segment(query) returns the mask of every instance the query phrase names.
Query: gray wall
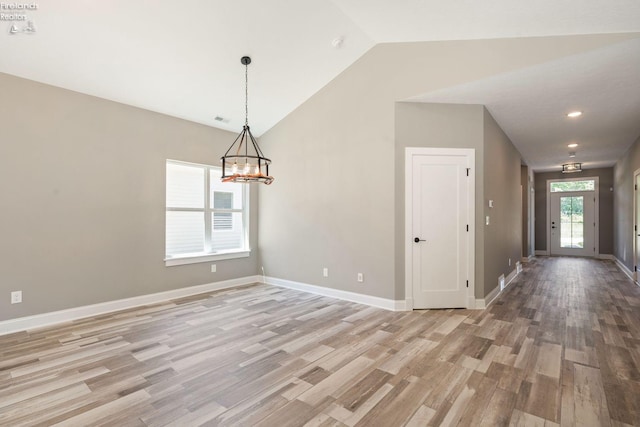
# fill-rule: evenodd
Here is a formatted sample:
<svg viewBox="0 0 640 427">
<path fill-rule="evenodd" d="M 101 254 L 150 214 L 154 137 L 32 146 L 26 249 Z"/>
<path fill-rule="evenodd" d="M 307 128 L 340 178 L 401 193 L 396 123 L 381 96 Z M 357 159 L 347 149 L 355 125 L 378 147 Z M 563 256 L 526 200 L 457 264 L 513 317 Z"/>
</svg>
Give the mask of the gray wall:
<svg viewBox="0 0 640 427">
<path fill-rule="evenodd" d="M 260 138 L 262 147 L 274 161 L 272 170 L 277 179 L 274 185 L 252 193 L 252 205 L 260 210 L 260 257 L 218 262 L 218 273 L 210 273 L 209 263 L 166 268 L 164 264 L 164 182 L 165 158 L 214 164 L 235 135 L 178 119 L 0 74 L 2 133 L 0 147 L 0 193 L 2 197 L 0 260 L 0 320 L 233 278 L 257 273 L 262 264 L 274 276 L 393 299 L 404 296 L 404 284 L 396 280 L 397 265 L 395 249 L 396 207 L 394 117 L 395 103 L 409 97 L 606 46 L 633 37 L 625 34 L 512 39 L 379 44 Z M 8 305 L 10 290 L 24 290 L 24 303 Z M 255 250 L 258 226 L 253 214 L 251 241 Z M 322 279 L 323 266 L 330 267 L 330 278 Z M 365 283 L 356 282 L 357 271 L 365 273 Z"/>
<path fill-rule="evenodd" d="M 613 232 L 614 222 L 614 201 L 613 203 L 614 193 L 610 190 L 614 185 L 613 168 L 599 168 L 595 169 L 586 169 L 579 175 L 585 177 L 592 177 L 597 176 L 599 179 L 599 254 L 613 254 L 614 246 Z M 547 180 L 554 179 L 576 178 L 580 176 L 573 174 L 564 174 L 561 172 L 548 172 L 544 173 L 535 173 L 535 250 L 547 250 L 547 233 L 546 229 L 547 225 Z"/>
<path fill-rule="evenodd" d="M 476 180 L 475 230 L 475 298 L 482 298 L 497 286 L 499 275 L 508 275 L 515 267 L 521 256 L 520 175 L 521 156 L 484 106 L 471 105 L 396 103 L 396 203 L 396 283 L 404 283 L 404 215 L 404 151 L 405 147 L 437 147 L 472 148 L 476 150 L 475 176 Z M 485 226 L 485 218 L 488 214 L 491 218 L 491 225 Z M 494 200 L 494 207 L 489 209 L 488 200 Z"/>
<path fill-rule="evenodd" d="M 272 171 L 276 179 L 275 184 L 260 191 L 260 263 L 270 276 L 391 299 L 403 299 L 405 284 L 397 279 L 405 265 L 398 264 L 395 250 L 397 220 L 394 119 L 395 103 L 425 93 L 583 52 L 626 39 L 632 36 L 608 34 L 593 36 L 544 37 L 537 38 L 381 44 L 376 46 L 261 137 L 261 148 L 274 160 Z M 365 283 L 356 282 L 357 272 L 365 273 Z M 322 278 L 322 267 L 329 267 L 330 277 Z"/>
<path fill-rule="evenodd" d="M 635 171 L 640 168 L 640 136 L 633 144 L 627 152 L 616 164 L 614 168 L 614 208 L 615 216 L 614 223 L 615 227 L 614 232 L 614 249 L 613 254 L 621 261 L 632 271 L 634 270 L 633 247 L 634 232 L 633 230 L 634 224 L 633 199 L 634 187 L 633 176 Z"/>
<path fill-rule="evenodd" d="M 252 192 L 251 242 L 254 250 L 250 258 L 217 262 L 217 273 L 210 273 L 210 263 L 165 267 L 165 159 L 214 164 L 234 138 L 234 134 L 182 120 L 14 77 L 0 73 L 2 133 L 0 147 L 0 194 L 3 200 L 0 215 L 0 321 L 13 318 L 228 279 L 257 274 L 257 191 Z M 10 305 L 9 292 L 22 289 L 24 303 Z"/>
<path fill-rule="evenodd" d="M 484 109 L 484 205 L 480 220 L 490 215 L 490 225 L 484 227 L 484 255 L 485 259 L 484 284 L 484 297 L 498 285 L 498 277 L 503 274 L 507 277 L 515 268 L 516 262 L 520 260 L 522 249 L 522 211 L 520 177 L 521 169 L 521 156 L 509 139 L 486 109 Z M 494 208 L 489 208 L 489 200 L 494 200 Z"/>
<path fill-rule="evenodd" d="M 475 189 L 476 205 L 474 209 L 476 213 L 475 268 L 474 280 L 476 298 L 484 297 L 484 224 L 482 216 L 477 212 L 483 212 L 484 198 L 484 136 L 483 131 L 484 107 L 480 105 L 433 104 L 400 102 L 396 104 L 395 151 L 395 243 L 396 283 L 402 284 L 402 297 L 404 297 L 405 263 L 405 193 L 405 147 L 434 147 L 467 148 L 475 149 Z"/>
</svg>

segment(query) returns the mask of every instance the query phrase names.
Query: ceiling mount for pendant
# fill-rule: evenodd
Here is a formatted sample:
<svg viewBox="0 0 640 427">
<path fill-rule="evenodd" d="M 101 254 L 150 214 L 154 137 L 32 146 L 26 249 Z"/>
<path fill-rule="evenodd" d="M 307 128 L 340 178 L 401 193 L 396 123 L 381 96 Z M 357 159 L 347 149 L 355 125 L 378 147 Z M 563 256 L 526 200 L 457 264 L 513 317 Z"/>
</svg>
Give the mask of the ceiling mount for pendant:
<svg viewBox="0 0 640 427">
<path fill-rule="evenodd" d="M 271 184 L 274 179 L 269 173 L 269 167 L 271 160 L 265 157 L 250 130 L 248 123 L 248 66 L 251 62 L 251 58 L 247 56 L 243 56 L 240 61 L 245 67 L 245 123 L 241 132 L 221 159 L 222 165 L 222 182 L 259 183 Z"/>
</svg>

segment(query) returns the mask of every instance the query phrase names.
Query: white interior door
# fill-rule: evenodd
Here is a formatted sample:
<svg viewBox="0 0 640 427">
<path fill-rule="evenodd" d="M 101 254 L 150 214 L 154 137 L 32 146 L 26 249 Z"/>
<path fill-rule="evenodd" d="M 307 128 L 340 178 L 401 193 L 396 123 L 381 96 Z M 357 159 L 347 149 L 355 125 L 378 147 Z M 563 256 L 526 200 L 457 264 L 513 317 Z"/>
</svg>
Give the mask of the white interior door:
<svg viewBox="0 0 640 427">
<path fill-rule="evenodd" d="M 595 231 L 596 227 L 595 216 L 595 192 L 559 192 L 550 194 L 550 219 L 549 217 L 551 255 L 595 256 Z"/>
<path fill-rule="evenodd" d="M 635 245 L 634 248 L 634 269 L 636 269 L 639 263 L 640 255 L 640 200 L 639 193 L 638 189 L 640 188 L 640 171 L 636 171 L 634 175 L 634 211 L 635 215 L 634 232 Z M 637 280 L 637 272 L 633 272 L 635 273 Z"/>
<path fill-rule="evenodd" d="M 467 307 L 467 294 L 469 263 L 469 231 L 470 209 L 469 202 L 470 180 L 467 174 L 472 163 L 470 157 L 463 155 L 413 155 L 412 160 L 412 181 L 410 197 L 412 197 L 411 240 L 413 308 L 454 308 Z"/>
</svg>

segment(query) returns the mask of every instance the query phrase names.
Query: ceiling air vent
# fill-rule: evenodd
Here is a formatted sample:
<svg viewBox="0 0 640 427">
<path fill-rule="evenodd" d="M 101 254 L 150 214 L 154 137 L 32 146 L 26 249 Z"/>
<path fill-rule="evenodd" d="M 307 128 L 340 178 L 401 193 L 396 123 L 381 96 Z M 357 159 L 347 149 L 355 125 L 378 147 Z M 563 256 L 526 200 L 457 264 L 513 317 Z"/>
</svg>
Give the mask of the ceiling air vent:
<svg viewBox="0 0 640 427">
<path fill-rule="evenodd" d="M 230 120 L 220 116 L 216 116 L 214 120 L 220 122 L 225 123 L 229 123 Z"/>
</svg>

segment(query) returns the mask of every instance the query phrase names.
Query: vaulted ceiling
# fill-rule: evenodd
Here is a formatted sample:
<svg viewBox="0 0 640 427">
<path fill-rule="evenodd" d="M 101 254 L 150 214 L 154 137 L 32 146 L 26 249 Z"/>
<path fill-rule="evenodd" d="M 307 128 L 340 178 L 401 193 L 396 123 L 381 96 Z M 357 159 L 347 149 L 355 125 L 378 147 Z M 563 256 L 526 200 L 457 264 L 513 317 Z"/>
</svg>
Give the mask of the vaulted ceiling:
<svg viewBox="0 0 640 427">
<path fill-rule="evenodd" d="M 533 2 L 506 0 L 444 2 L 432 0 L 294 0 L 126 1 L 91 2 L 76 0 L 37 3 L 37 10 L 1 12 L 25 14 L 37 32 L 24 31 L 28 22 L 0 20 L 0 71 L 21 77 L 237 132 L 244 122 L 244 70 L 239 58 L 245 54 L 254 58 L 249 70 L 250 124 L 257 135 L 268 130 L 376 44 L 386 42 L 480 39 L 631 32 L 639 37 L 629 41 L 522 70 L 416 96 L 413 101 L 485 104 L 529 163 L 536 170 L 552 169 L 567 159 L 566 143 L 577 142 L 580 159 L 591 166 L 610 166 L 640 134 L 640 2 L 633 0 L 541 0 Z M 584 116 L 567 126 L 564 115 L 570 109 L 582 109 Z M 8 34 L 12 24 L 16 24 L 17 34 Z"/>
</svg>

